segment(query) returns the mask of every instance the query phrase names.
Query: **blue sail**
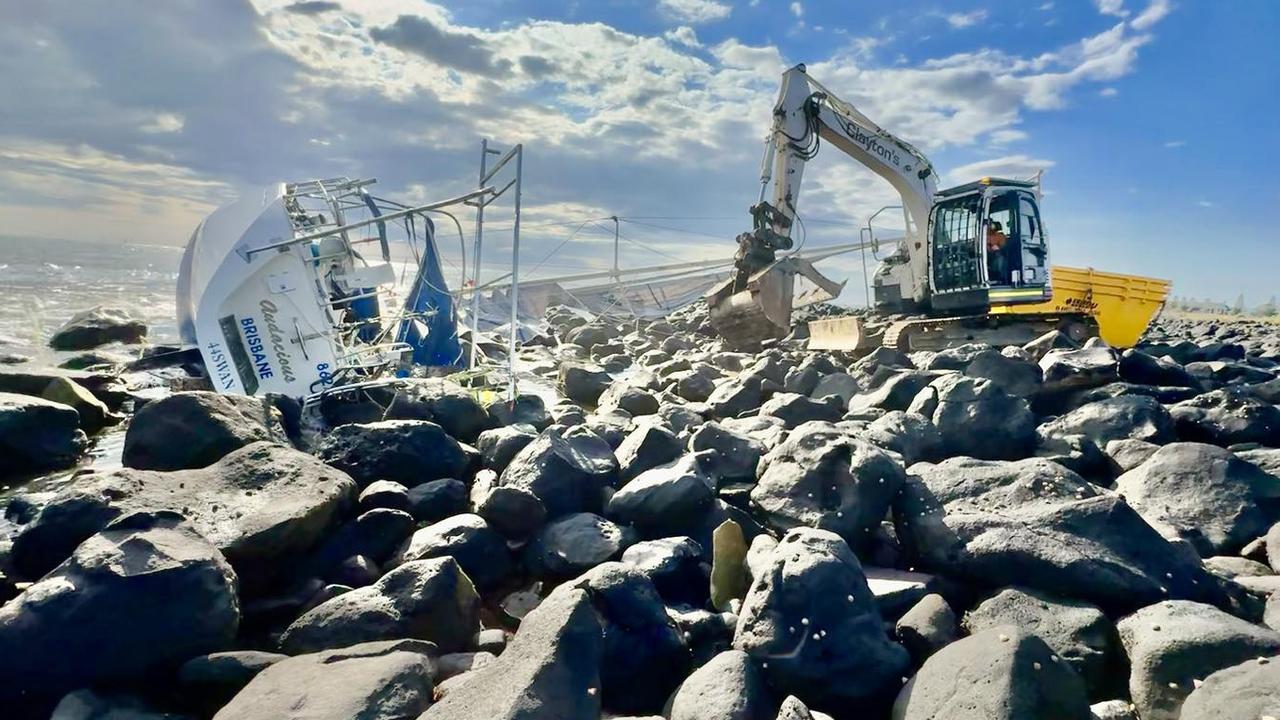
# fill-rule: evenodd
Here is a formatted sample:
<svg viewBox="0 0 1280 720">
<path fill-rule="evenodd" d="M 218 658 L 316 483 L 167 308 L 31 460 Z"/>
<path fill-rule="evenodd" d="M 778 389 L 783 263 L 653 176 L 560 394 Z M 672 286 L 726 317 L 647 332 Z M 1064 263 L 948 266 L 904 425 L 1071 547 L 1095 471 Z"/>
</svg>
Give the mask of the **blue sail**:
<svg viewBox="0 0 1280 720">
<path fill-rule="evenodd" d="M 406 314 L 410 317 L 403 322 L 397 339 L 413 346 L 412 359 L 415 365 L 438 367 L 463 367 L 463 355 L 457 332 L 457 320 L 455 306 L 441 270 L 440 257 L 434 234 L 434 225 L 429 218 L 423 216 L 423 251 L 416 278 L 411 286 L 405 305 Z"/>
</svg>

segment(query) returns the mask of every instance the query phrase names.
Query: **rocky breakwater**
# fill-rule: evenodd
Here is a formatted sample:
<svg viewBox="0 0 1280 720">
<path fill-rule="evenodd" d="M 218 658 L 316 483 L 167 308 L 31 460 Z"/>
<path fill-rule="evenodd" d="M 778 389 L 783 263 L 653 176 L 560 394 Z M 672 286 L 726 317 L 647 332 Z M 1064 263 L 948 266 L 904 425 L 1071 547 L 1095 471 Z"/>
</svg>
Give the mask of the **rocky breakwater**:
<svg viewBox="0 0 1280 720">
<path fill-rule="evenodd" d="M 878 350 L 862 357 L 810 352 L 783 341 L 752 355 L 724 350 L 696 307 L 660 321 L 613 323 L 557 308 L 548 313 L 548 333 L 520 349 L 524 366 L 558 389 L 558 399 L 481 403 L 474 392 L 446 380 L 407 380 L 349 401 L 329 400 L 300 422 L 289 402 L 178 392 L 130 416 L 121 470 L 83 474 L 48 497 L 25 499 L 20 533 L 1 549 L 0 704 L 14 717 L 109 717 L 485 720 L 649 718 L 676 720 L 1157 719 L 1265 716 L 1280 698 L 1280 562 L 1280 366 L 1268 337 L 1205 335 L 1162 324 L 1140 347 L 1121 351 L 1052 334 L 1022 348 L 959 347 L 937 353 Z"/>
</svg>

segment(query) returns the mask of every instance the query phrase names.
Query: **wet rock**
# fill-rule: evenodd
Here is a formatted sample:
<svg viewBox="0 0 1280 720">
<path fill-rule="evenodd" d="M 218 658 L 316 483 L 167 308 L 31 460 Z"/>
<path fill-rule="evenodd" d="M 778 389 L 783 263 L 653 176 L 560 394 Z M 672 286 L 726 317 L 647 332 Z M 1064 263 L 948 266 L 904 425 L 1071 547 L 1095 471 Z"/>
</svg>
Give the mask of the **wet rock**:
<svg viewBox="0 0 1280 720">
<path fill-rule="evenodd" d="M 66 378 L 74 381 L 86 389 L 114 411 L 119 410 L 121 406 L 133 397 L 120 377 L 112 373 L 94 372 L 44 368 L 6 368 L 0 368 L 0 393 L 13 393 L 39 397 L 54 378 Z"/>
<path fill-rule="evenodd" d="M 1272 525 L 1263 538 L 1265 546 L 1265 554 L 1270 565 L 1273 569 L 1280 564 L 1280 522 Z"/>
<path fill-rule="evenodd" d="M 261 398 L 197 391 L 177 393 L 148 403 L 138 410 L 130 422 L 125 438 L 122 461 L 126 467 L 148 470 L 174 470 L 206 467 L 233 451 L 253 442 L 268 441 L 288 445 L 280 412 Z"/>
<path fill-rule="evenodd" d="M 495 400 L 484 407 L 486 411 L 494 423 L 500 426 L 523 424 L 532 426 L 538 433 L 550 425 L 552 421 L 543 399 L 538 395 L 526 394 L 518 394 L 513 401 Z"/>
<path fill-rule="evenodd" d="M 41 395 L 44 399 L 72 407 L 78 412 L 80 427 L 87 433 L 92 434 L 109 425 L 116 425 L 124 418 L 111 412 L 109 408 L 84 388 L 68 378 L 58 377 L 52 380 Z"/>
<path fill-rule="evenodd" d="M 674 391 L 680 398 L 693 402 L 699 402 L 706 401 L 715 390 L 715 375 L 708 371 L 691 370 L 674 373 L 669 377 L 674 383 Z M 711 366 L 702 366 L 706 368 Z"/>
<path fill-rule="evenodd" d="M 669 716 L 670 720 L 775 720 L 776 700 L 767 679 L 758 662 L 742 651 L 730 649 L 720 653 L 690 675 L 680 686 L 673 697 Z"/>
<path fill-rule="evenodd" d="M 658 401 L 653 394 L 627 381 L 614 381 L 599 398 L 599 407 L 604 408 L 620 408 L 632 416 L 649 415 L 657 412 L 659 405 Z"/>
<path fill-rule="evenodd" d="M 343 565 L 353 558 L 362 557 L 373 563 L 380 564 L 388 560 L 412 533 L 415 525 L 412 516 L 403 511 L 384 508 L 377 508 L 363 513 L 353 520 L 346 522 L 334 532 L 328 535 L 308 565 L 308 575 L 343 584 L 350 584 L 342 569 Z M 374 578 L 359 585 L 369 584 L 378 577 Z"/>
<path fill-rule="evenodd" d="M 1126 472 L 1140 465 L 1148 459 L 1158 450 L 1161 446 L 1146 441 L 1127 438 L 1109 441 L 1105 444 L 1104 450 L 1121 473 Z"/>
<path fill-rule="evenodd" d="M 566 342 L 579 345 L 590 351 L 600 345 L 605 344 L 618 337 L 617 327 L 598 322 L 591 322 L 569 331 L 565 337 Z"/>
<path fill-rule="evenodd" d="M 1173 443 L 1160 449 L 1142 464 L 1117 478 L 1116 489 L 1147 522 L 1171 537 L 1187 540 L 1204 556 L 1231 553 L 1267 530 L 1280 516 L 1275 501 L 1280 498 L 1280 479 L 1270 475 L 1222 448 L 1198 443 Z"/>
<path fill-rule="evenodd" d="M 1242 557 L 1228 556 L 1213 556 L 1204 559 L 1204 564 L 1207 569 L 1220 577 L 1231 579 L 1237 577 L 1257 577 L 1274 575 L 1274 571 L 1266 564 Z"/>
<path fill-rule="evenodd" d="M 893 720 L 924 720 L 936 718 L 951 720 L 1090 720 L 1090 710 L 1084 687 L 1075 673 L 1057 659 L 1043 640 L 1014 626 L 998 626 L 953 643 L 934 654 L 902 689 L 893 706 Z"/>
<path fill-rule="evenodd" d="M 1121 355 L 1118 366 L 1119 377 L 1126 382 L 1142 385 L 1157 386 L 1199 388 L 1201 383 L 1178 363 L 1166 358 L 1153 356 L 1136 349 L 1127 349 Z"/>
<path fill-rule="evenodd" d="M 55 332 L 49 341 L 49 346 L 56 350 L 64 351 L 89 350 L 113 342 L 128 344 L 136 344 L 144 341 L 147 334 L 147 325 L 126 310 L 118 308 L 98 306 L 74 315 Z"/>
<path fill-rule="evenodd" d="M 651 422 L 664 425 L 681 437 L 685 437 L 691 431 L 705 423 L 702 413 L 706 408 L 700 404 L 679 405 L 664 403 L 655 416 L 651 416 Z"/>
<path fill-rule="evenodd" d="M 1280 407 L 1266 403 L 1254 397 L 1243 388 L 1226 388 L 1201 395 L 1173 406 L 1170 411 L 1176 425 L 1178 436 L 1183 440 L 1210 443 L 1223 446 L 1246 443 L 1257 443 L 1272 447 L 1280 447 Z"/>
<path fill-rule="evenodd" d="M 766 456 L 759 482 L 751 492 L 751 498 L 774 528 L 783 531 L 798 527 L 813 527 L 833 531 L 851 543 L 858 544 L 864 541 L 870 529 L 878 525 L 905 479 L 903 469 L 886 453 L 872 444 L 856 439 L 828 423 L 808 423 L 794 430 L 784 442 Z"/>
<path fill-rule="evenodd" d="M 1093 440 L 1084 435 L 1074 434 L 1059 435 L 1055 434 L 1046 434 L 1045 427 L 1041 426 L 1037 431 L 1038 441 L 1034 456 L 1046 459 L 1062 466 L 1099 485 L 1105 486 L 1110 485 L 1114 474 L 1114 467 L 1112 462 Z"/>
<path fill-rule="evenodd" d="M 786 393 L 809 395 L 823 375 L 820 371 L 811 365 L 807 364 L 790 369 L 785 376 L 783 382 L 783 388 Z"/>
<path fill-rule="evenodd" d="M 1142 396 L 1123 396 L 1087 404 L 1041 426 L 1042 433 L 1057 436 L 1074 434 L 1087 436 L 1101 447 L 1114 440 L 1131 439 L 1140 440 L 1160 445 L 1173 441 L 1175 437 L 1173 420 L 1163 406 L 1153 398 Z"/>
<path fill-rule="evenodd" d="M 920 414 L 901 411 L 891 411 L 870 423 L 860 437 L 882 448 L 896 453 L 902 457 L 905 464 L 909 465 L 917 462 L 937 459 L 943 447 L 943 438 L 930 419 Z"/>
<path fill-rule="evenodd" d="M 1103 493 L 1071 471 L 1044 460 L 1030 459 L 1014 462 L 996 462 L 959 458 L 932 465 L 923 463 L 912 466 L 893 511 L 898 539 L 919 568 L 989 586 L 1017 585 L 1095 603 L 1106 609 L 1130 609 L 1171 597 L 1226 601 L 1208 574 L 1195 562 L 1165 540 L 1119 497 Z"/>
<path fill-rule="evenodd" d="M 1257 657 L 1217 671 L 1207 677 L 1186 699 L 1181 708 L 1180 720 L 1232 720 L 1236 718 L 1265 718 L 1274 715 L 1280 706 L 1280 657 Z"/>
<path fill-rule="evenodd" d="M 646 471 L 673 461 L 683 453 L 683 443 L 667 428 L 655 425 L 640 426 L 625 437 L 615 452 L 619 466 L 619 480 L 625 484 Z"/>
<path fill-rule="evenodd" d="M 874 408 L 890 411 L 895 410 L 907 410 L 915 397 L 928 385 L 945 373 L 933 371 L 904 370 L 895 372 L 886 379 L 850 399 L 848 409 L 852 412 L 859 412 Z"/>
<path fill-rule="evenodd" d="M 715 482 L 702 467 L 708 455 L 689 454 L 669 463 L 643 472 L 614 493 L 608 503 L 606 515 L 617 522 L 634 526 L 643 536 L 651 538 L 691 532 L 715 498 Z"/>
<path fill-rule="evenodd" d="M 210 716 L 227 703 L 264 669 L 288 657 L 282 654 L 243 650 L 223 652 L 197 656 L 183 663 L 178 672 L 178 688 L 187 703 L 198 708 L 205 716 Z"/>
<path fill-rule="evenodd" d="M 733 646 L 767 665 L 765 670 L 773 685 L 783 691 L 800 695 L 820 709 L 871 700 L 895 688 L 908 663 L 907 652 L 887 637 L 858 560 L 839 536 L 828 531 L 805 528 L 790 531 L 773 551 L 768 565 L 754 581 L 744 601 Z"/>
<path fill-rule="evenodd" d="M 171 671 L 187 658 L 224 649 L 234 640 L 241 617 L 234 572 L 217 548 L 207 542 L 174 512 L 130 513 L 82 543 L 65 562 L 0 609 L 0 673 L 6 680 L 0 687 L 0 704 L 17 716 L 19 709 L 46 707 L 75 688 L 143 680 L 152 674 Z"/>
<path fill-rule="evenodd" d="M 587 364 L 571 362 L 565 362 L 561 364 L 558 379 L 558 387 L 565 396 L 573 401 L 587 405 L 595 405 L 604 392 L 612 382 L 612 377 L 604 369 Z"/>
<path fill-rule="evenodd" d="M 292 655 L 346 647 L 359 643 L 406 638 L 431 641 L 444 652 L 463 650 L 469 646 L 479 627 L 478 614 L 480 600 L 469 578 L 452 558 L 436 558 L 405 563 L 388 573 L 372 585 L 356 589 L 333 598 L 306 612 L 289 626 L 281 637 L 280 644 L 283 651 Z"/>
<path fill-rule="evenodd" d="M 481 592 L 499 586 L 512 573 L 512 560 L 504 538 L 489 526 L 481 516 L 473 514 L 460 514 L 418 530 L 390 561 L 391 567 L 418 560 L 447 557 L 455 559 L 462 569 Z"/>
<path fill-rule="evenodd" d="M 189 716 L 161 711 L 142 697 L 123 694 L 101 694 L 89 689 L 79 689 L 68 694 L 55 706 L 50 720 L 190 720 Z"/>
<path fill-rule="evenodd" d="M 1258 448 L 1251 450 L 1241 450 L 1236 453 L 1238 457 L 1255 465 L 1264 471 L 1280 478 L 1280 449 Z"/>
<path fill-rule="evenodd" d="M 517 424 L 484 431 L 479 436 L 476 445 L 481 454 L 483 466 L 501 473 L 520 450 L 537 438 L 539 432 L 531 425 Z"/>
<path fill-rule="evenodd" d="M 1043 375 L 1042 392 L 1050 393 L 1096 387 L 1117 381 L 1119 377 L 1118 358 L 1112 349 L 1102 344 L 1075 350 L 1054 349 L 1045 353 L 1039 362 Z"/>
<path fill-rule="evenodd" d="M 31 396 L 0 392 L 0 459 L 0 478 L 4 478 L 67 467 L 75 463 L 87 444 L 85 433 L 79 429 L 79 416 L 75 409 L 63 404 Z"/>
<path fill-rule="evenodd" d="M 164 509 L 179 512 L 188 517 L 197 531 L 215 545 L 238 572 L 242 586 L 251 589 L 271 580 L 298 558 L 318 545 L 343 514 L 355 505 L 356 486 L 349 477 L 300 452 L 263 441 L 236 450 L 213 465 L 198 470 L 165 472 L 124 469 L 109 473 L 84 475 L 57 493 L 14 541 L 14 563 L 26 576 L 38 577 L 69 555 L 78 544 L 118 517 L 140 509 Z"/>
<path fill-rule="evenodd" d="M 449 691 L 422 716 L 419 720 L 531 720 L 535 718 L 555 718 L 559 720 L 597 720 L 600 716 L 600 668 L 605 643 L 601 626 L 587 591 L 564 585 L 555 591 L 525 617 L 507 649 L 497 660 L 465 676 L 463 682 Z"/>
<path fill-rule="evenodd" d="M 810 397 L 817 399 L 832 396 L 839 397 L 843 406 L 847 408 L 851 399 L 861 391 L 861 387 L 855 377 L 845 372 L 834 372 L 822 376 L 808 393 Z"/>
<path fill-rule="evenodd" d="M 597 515 L 589 513 L 578 513 L 565 516 L 546 525 L 527 546 L 524 552 L 525 565 L 535 577 L 558 579 L 572 578 L 604 562 L 620 557 L 621 553 L 638 539 L 632 529 L 621 527 Z"/>
<path fill-rule="evenodd" d="M 1272 380 L 1274 375 L 1243 362 L 1205 361 L 1187 363 L 1186 370 L 1203 384 L 1212 387 L 1226 385 L 1253 384 L 1266 382 Z"/>
<path fill-rule="evenodd" d="M 704 452 L 709 451 L 713 453 L 712 472 L 717 477 L 719 486 L 734 482 L 755 482 L 758 462 L 767 449 L 764 443 L 744 433 L 735 432 L 717 422 L 708 422 L 699 427 L 689 439 L 688 448 L 694 452 Z"/>
<path fill-rule="evenodd" d="M 933 395 L 937 399 L 933 410 L 921 413 L 931 418 L 942 438 L 943 452 L 949 456 L 964 455 L 985 459 L 1013 459 L 1027 456 L 1036 443 L 1035 419 L 1025 400 L 1007 395 L 990 381 L 951 375 L 936 380 L 921 392 L 921 396 Z M 913 410 L 922 399 L 919 395 L 912 403 Z"/>
<path fill-rule="evenodd" d="M 604 649 L 600 664 L 602 706 L 612 712 L 634 714 L 659 712 L 667 699 L 688 673 L 691 659 L 689 651 L 653 585 L 639 570 L 627 564 L 612 562 L 598 566 L 573 582 L 573 586 L 587 591 L 602 622 Z"/>
<path fill-rule="evenodd" d="M 724 419 L 719 422 L 724 428 L 732 432 L 747 435 L 764 444 L 767 449 L 773 449 L 787 437 L 788 433 L 782 421 L 776 418 L 768 416 L 756 416 L 738 419 Z"/>
<path fill-rule="evenodd" d="M 549 411 L 554 425 L 559 425 L 567 428 L 585 423 L 586 419 L 585 411 L 579 406 L 575 404 L 567 402 L 561 402 L 553 406 Z"/>
<path fill-rule="evenodd" d="M 408 510 L 415 519 L 422 522 L 436 522 L 467 511 L 468 495 L 466 484 L 459 480 L 451 478 L 442 478 L 429 481 L 408 489 L 407 494 L 409 506 Z"/>
<path fill-rule="evenodd" d="M 895 635 L 899 642 L 906 648 L 917 665 L 922 664 L 927 658 L 958 638 L 959 632 L 958 623 L 954 612 L 944 598 L 937 594 L 929 594 L 920 600 L 905 614 L 895 624 Z"/>
<path fill-rule="evenodd" d="M 431 706 L 436 649 L 429 643 L 416 640 L 399 639 L 379 642 L 372 642 L 284 659 L 263 670 L 215 716 L 214 720 L 396 720 L 414 717 Z"/>
<path fill-rule="evenodd" d="M 734 418 L 758 408 L 763 400 L 762 382 L 759 377 L 751 375 L 741 375 L 736 378 L 718 385 L 706 401 L 709 414 L 714 418 Z"/>
<path fill-rule="evenodd" d="M 471 392 L 455 383 L 440 379 L 406 379 L 406 385 L 399 389 L 384 415 L 383 420 L 424 420 L 433 422 L 441 427 L 452 437 L 465 443 L 474 443 L 481 432 L 490 426 L 492 421 L 484 407 L 475 398 Z"/>
<path fill-rule="evenodd" d="M 1222 669 L 1259 657 L 1280 654 L 1280 634 L 1237 618 L 1208 605 L 1183 601 L 1166 601 L 1145 607 L 1119 621 L 1117 628 L 1131 665 L 1129 680 L 1130 695 L 1142 720 L 1178 720 L 1183 703 L 1195 688 L 1195 683 Z"/>
<path fill-rule="evenodd" d="M 1139 720 L 1132 704 L 1124 700 L 1109 700 L 1090 705 L 1091 720 Z"/>
<path fill-rule="evenodd" d="M 92 368 L 102 369 L 106 371 L 127 365 L 134 359 L 130 355 L 100 350 L 91 350 L 79 353 L 58 364 L 58 368 L 73 370 L 84 370 Z"/>
<path fill-rule="evenodd" d="M 671 604 L 683 603 L 696 607 L 702 607 L 708 599 L 710 567 L 700 545 L 689 537 L 679 536 L 639 542 L 626 549 L 621 558 L 622 562 L 635 568 L 647 577 L 664 600 Z"/>
<path fill-rule="evenodd" d="M 634 423 L 631 415 L 621 408 L 612 407 L 601 409 L 587 417 L 584 427 L 606 442 L 610 448 L 615 449 L 619 447 Z"/>
<path fill-rule="evenodd" d="M 408 488 L 397 482 L 382 480 L 370 484 L 358 495 L 358 506 L 361 511 L 366 511 L 380 508 L 404 511 L 409 511 L 411 507 Z"/>
<path fill-rule="evenodd" d="M 791 393 L 777 393 L 759 408 L 762 415 L 776 417 L 783 421 L 786 428 L 793 429 L 806 422 L 817 421 L 835 422 L 841 418 L 844 413 L 844 403 L 829 397 L 815 400 L 805 396 Z"/>
<path fill-rule="evenodd" d="M 371 423 L 342 425 L 329 432 L 320 443 L 316 453 L 321 460 L 347 473 L 363 487 L 377 480 L 393 480 L 410 488 L 435 479 L 461 477 L 467 471 L 470 461 L 462 447 L 436 423 L 420 420 L 389 420 Z"/>
<path fill-rule="evenodd" d="M 524 540 L 541 528 L 546 518 L 546 509 L 540 500 L 529 491 L 516 487 L 496 487 L 486 493 L 477 505 L 476 511 L 497 533 L 510 540 Z"/>
<path fill-rule="evenodd" d="M 542 502 L 546 509 L 548 518 L 556 518 L 570 513 L 598 511 L 602 508 L 604 489 L 614 483 L 618 473 L 618 461 L 609 445 L 592 432 L 575 428 L 564 432 L 552 426 L 519 452 L 500 476 L 499 485 L 516 487 L 529 491 Z"/>
<path fill-rule="evenodd" d="M 435 680 L 442 682 L 448 679 L 483 667 L 496 659 L 496 655 L 486 652 L 463 652 L 459 653 L 452 653 L 441 656 L 438 660 L 438 672 Z"/>
<path fill-rule="evenodd" d="M 1042 371 L 1037 364 L 1026 359 L 1005 354 L 997 350 L 989 348 L 976 354 L 963 369 L 964 375 L 977 379 L 987 379 L 1008 395 L 1020 398 L 1030 398 L 1040 391 L 1042 379 Z"/>
<path fill-rule="evenodd" d="M 1093 698 L 1114 697 L 1116 672 L 1120 667 L 1121 651 L 1115 629 L 1110 620 L 1095 606 L 1082 602 L 1053 596 L 1033 590 L 1005 588 L 965 615 L 964 626 L 971 635 L 996 627 L 1010 625 L 1041 639 L 1076 671 Z"/>
</svg>

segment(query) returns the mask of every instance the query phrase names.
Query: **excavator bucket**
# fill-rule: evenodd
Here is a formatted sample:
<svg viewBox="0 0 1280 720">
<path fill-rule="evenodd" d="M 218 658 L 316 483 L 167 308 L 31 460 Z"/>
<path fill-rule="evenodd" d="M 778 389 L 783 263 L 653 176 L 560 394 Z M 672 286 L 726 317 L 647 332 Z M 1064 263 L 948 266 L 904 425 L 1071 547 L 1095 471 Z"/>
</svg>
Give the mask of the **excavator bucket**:
<svg viewBox="0 0 1280 720">
<path fill-rule="evenodd" d="M 735 290 L 736 278 L 732 277 L 711 290 L 706 296 L 710 312 L 710 321 L 714 329 L 734 348 L 747 350 L 759 348 L 762 341 L 785 336 L 791 329 L 792 309 L 837 297 L 845 283 L 835 283 L 818 272 L 810 262 L 792 256 L 777 261 L 749 277 L 743 288 Z M 795 278 L 798 274 L 811 281 L 816 287 L 795 298 Z"/>
</svg>

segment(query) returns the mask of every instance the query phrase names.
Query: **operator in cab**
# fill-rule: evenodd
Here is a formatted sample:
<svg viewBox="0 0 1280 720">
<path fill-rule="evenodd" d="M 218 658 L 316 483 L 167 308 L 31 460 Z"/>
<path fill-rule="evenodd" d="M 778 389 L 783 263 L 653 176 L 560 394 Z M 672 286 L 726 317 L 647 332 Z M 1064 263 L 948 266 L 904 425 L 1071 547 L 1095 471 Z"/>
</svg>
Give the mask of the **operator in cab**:
<svg viewBox="0 0 1280 720">
<path fill-rule="evenodd" d="M 1004 249 L 1008 240 L 1000 222 L 994 220 L 990 220 L 987 227 L 986 242 L 988 265 L 988 276 L 991 284 L 1007 284 L 1007 264 Z"/>
</svg>

